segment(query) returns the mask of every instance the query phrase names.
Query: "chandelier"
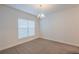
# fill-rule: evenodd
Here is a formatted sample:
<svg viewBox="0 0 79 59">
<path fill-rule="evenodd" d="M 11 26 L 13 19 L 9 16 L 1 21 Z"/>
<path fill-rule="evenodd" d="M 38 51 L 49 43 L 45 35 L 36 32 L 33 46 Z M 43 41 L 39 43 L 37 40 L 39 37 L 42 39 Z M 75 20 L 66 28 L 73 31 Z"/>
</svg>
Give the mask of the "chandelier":
<svg viewBox="0 0 79 59">
<path fill-rule="evenodd" d="M 42 14 L 40 9 L 40 13 L 36 16 L 39 18 L 44 18 L 45 16 L 43 13 Z M 41 3 L 39 6 L 41 10 L 43 6 L 43 5 Z"/>
</svg>

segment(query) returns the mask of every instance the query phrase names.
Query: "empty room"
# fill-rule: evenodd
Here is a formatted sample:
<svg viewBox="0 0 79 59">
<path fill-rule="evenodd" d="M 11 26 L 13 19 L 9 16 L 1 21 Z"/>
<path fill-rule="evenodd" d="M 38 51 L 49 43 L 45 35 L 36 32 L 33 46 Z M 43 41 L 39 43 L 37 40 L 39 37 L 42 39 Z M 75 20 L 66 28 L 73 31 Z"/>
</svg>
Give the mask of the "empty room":
<svg viewBox="0 0 79 59">
<path fill-rule="evenodd" d="M 79 5 L 77 4 L 0 4 L 0 54 L 78 54 L 79 52 Z"/>
</svg>

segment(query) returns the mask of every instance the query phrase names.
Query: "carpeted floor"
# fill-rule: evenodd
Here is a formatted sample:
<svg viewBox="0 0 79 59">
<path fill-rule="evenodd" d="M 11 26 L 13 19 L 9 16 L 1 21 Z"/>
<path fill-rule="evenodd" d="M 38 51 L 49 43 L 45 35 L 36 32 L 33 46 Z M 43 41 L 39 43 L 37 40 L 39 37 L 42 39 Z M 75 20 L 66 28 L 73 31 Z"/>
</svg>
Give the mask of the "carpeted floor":
<svg viewBox="0 0 79 59">
<path fill-rule="evenodd" d="M 41 39 L 36 39 L 29 42 L 27 42 L 23 44 L 15 46 L 16 47 L 9 48 L 0 52 L 0 54 L 78 54 L 79 52 L 79 48 L 74 46 L 69 45 L 61 43 L 59 43 L 57 42 L 44 39 L 43 39 L 39 38 Z"/>
</svg>

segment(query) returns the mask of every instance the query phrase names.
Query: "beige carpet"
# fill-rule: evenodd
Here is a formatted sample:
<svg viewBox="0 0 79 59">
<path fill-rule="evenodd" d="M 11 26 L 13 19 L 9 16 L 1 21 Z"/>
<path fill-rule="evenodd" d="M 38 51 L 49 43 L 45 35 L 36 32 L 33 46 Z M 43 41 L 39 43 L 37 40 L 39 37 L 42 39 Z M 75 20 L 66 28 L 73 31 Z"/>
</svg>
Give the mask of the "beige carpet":
<svg viewBox="0 0 79 59">
<path fill-rule="evenodd" d="M 48 40 L 44 39 L 35 39 L 35 40 L 28 42 L 25 43 L 11 48 L 4 50 L 0 52 L 2 54 L 78 54 L 79 52 L 79 48 L 74 46 L 64 44 L 53 41 Z"/>
</svg>

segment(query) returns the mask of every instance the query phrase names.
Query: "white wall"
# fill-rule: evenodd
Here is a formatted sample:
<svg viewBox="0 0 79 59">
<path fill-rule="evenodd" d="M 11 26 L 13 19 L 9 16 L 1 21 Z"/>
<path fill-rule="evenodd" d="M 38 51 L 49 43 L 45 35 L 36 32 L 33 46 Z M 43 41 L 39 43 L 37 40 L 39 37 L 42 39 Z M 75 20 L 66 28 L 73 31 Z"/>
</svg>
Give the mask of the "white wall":
<svg viewBox="0 0 79 59">
<path fill-rule="evenodd" d="M 56 41 L 69 44 L 79 46 L 79 7 L 74 7 L 76 8 L 72 8 L 58 12 L 55 13 L 50 15 L 50 16 L 47 17 L 43 19 L 41 19 L 40 23 L 41 27 L 40 25 L 42 33 L 42 37 L 47 39 Z"/>
<path fill-rule="evenodd" d="M 36 17 L 27 13 L 23 12 L 22 11 L 11 8 L 4 5 L 0 5 L 0 50 L 5 49 L 9 47 L 11 47 L 21 43 L 26 42 L 39 37 L 39 22 L 36 18 Z M 18 33 L 17 28 L 18 30 L 17 25 L 18 21 L 17 23 L 18 19 L 19 18 L 23 18 L 32 20 L 36 21 L 36 36 L 34 36 L 29 38 L 21 39 L 22 40 L 18 39 Z"/>
</svg>

